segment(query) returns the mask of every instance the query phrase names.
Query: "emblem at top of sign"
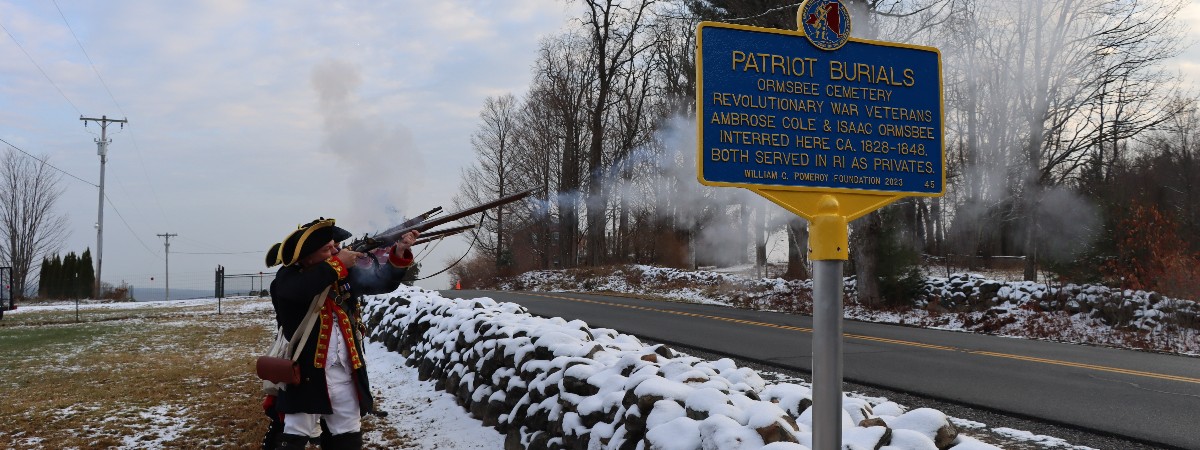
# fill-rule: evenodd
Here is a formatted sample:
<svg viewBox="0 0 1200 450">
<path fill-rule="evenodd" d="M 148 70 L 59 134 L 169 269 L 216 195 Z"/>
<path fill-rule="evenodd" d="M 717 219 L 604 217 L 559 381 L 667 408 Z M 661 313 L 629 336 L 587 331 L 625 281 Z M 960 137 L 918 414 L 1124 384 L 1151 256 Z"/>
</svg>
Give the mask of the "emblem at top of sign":
<svg viewBox="0 0 1200 450">
<path fill-rule="evenodd" d="M 804 33 L 810 43 L 820 49 L 830 51 L 839 49 L 849 40 L 851 28 L 851 20 L 848 8 L 838 0 L 807 0 L 800 8 L 798 12 L 798 26 Z"/>
</svg>

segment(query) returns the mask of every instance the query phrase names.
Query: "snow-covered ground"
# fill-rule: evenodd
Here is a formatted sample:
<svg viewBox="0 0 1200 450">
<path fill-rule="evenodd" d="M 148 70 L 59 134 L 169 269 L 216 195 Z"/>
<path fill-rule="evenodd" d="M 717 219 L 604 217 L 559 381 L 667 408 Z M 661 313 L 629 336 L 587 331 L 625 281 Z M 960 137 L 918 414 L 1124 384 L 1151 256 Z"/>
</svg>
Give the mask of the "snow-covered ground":
<svg viewBox="0 0 1200 450">
<path fill-rule="evenodd" d="M 390 413 L 385 417 L 370 417 L 376 430 L 366 436 L 367 442 L 380 441 L 386 429 L 408 438 L 415 448 L 462 449 L 493 449 L 502 447 L 506 437 L 491 427 L 485 426 L 457 404 L 454 395 L 435 389 L 435 380 L 420 381 L 417 369 L 406 365 L 404 356 L 386 349 L 380 342 L 369 342 L 367 350 L 368 366 L 381 409 Z M 979 436 L 1006 448 L 1062 448 L 1085 449 L 1089 447 L 1074 446 L 1061 439 L 950 417 L 949 421 L 961 431 L 960 449 L 995 448 L 970 436 Z M 802 396 L 809 386 L 802 381 L 778 374 L 748 372 L 749 368 L 736 368 L 730 360 L 706 361 L 676 353 L 675 358 L 698 367 L 708 367 L 739 374 L 767 398 L 796 400 L 787 396 Z M 918 428 L 938 418 L 940 412 L 917 405 L 900 405 L 881 397 L 871 397 L 849 392 L 846 405 L 870 405 L 874 416 L 897 418 L 909 413 L 907 420 L 917 424 L 894 423 L 896 427 Z M 215 307 L 216 298 L 183 301 L 123 303 L 85 303 L 78 306 L 85 313 L 102 313 L 106 310 L 125 310 L 137 308 L 166 308 Z M 172 435 L 171 424 L 151 421 L 141 434 L 127 438 L 127 442 L 150 445 L 169 441 Z M 391 296 L 402 296 L 413 302 L 445 303 L 452 302 L 431 291 L 402 287 L 393 295 L 376 297 L 372 302 L 384 305 Z M 260 311 L 271 309 L 267 299 L 226 299 L 223 306 L 231 311 Z M 73 302 L 43 305 L 25 305 L 7 314 L 24 314 L 50 310 L 72 310 L 77 307 Z M 676 416 L 671 420 L 663 420 L 672 414 L 662 413 L 655 420 L 678 427 L 687 432 L 699 430 L 700 424 L 689 424 L 684 416 Z M 711 401 L 712 389 L 691 389 L 693 397 L 682 398 L 684 404 L 702 405 Z M 924 443 L 924 437 L 901 432 L 890 448 L 923 448 L 919 446 L 905 447 L 903 437 Z M 860 431 L 846 436 L 845 443 L 865 442 L 871 439 L 870 433 Z M 524 325 L 528 329 L 512 331 L 531 333 L 547 324 L 531 321 Z M 273 325 L 265 320 L 261 325 L 267 330 Z M 636 338 L 622 338 L 613 334 L 614 338 L 635 342 Z M 669 427 L 659 432 L 679 431 Z M 579 324 L 576 320 L 571 326 L 578 329 Z M 710 405 L 708 409 L 718 409 L 718 405 Z M 443 335 L 442 340 L 454 339 Z M 767 384 L 764 379 L 776 380 Z"/>
<path fill-rule="evenodd" d="M 856 302 L 854 278 L 846 278 L 845 317 L 849 319 L 1023 338 L 1166 352 L 1200 356 L 1200 303 L 1191 300 L 1169 298 L 1153 292 L 1124 290 L 1095 285 L 1050 285 L 1035 282 L 998 280 L 971 273 L 955 273 L 945 277 L 927 276 L 922 294 L 911 307 L 870 307 Z M 504 289 L 550 291 L 604 291 L 645 295 L 679 301 L 721 305 L 745 308 L 811 314 L 812 280 L 789 280 L 748 276 L 728 271 L 703 270 L 689 271 L 641 265 L 611 267 L 605 275 L 592 268 L 583 273 L 568 271 L 529 271 L 503 284 Z"/>
</svg>

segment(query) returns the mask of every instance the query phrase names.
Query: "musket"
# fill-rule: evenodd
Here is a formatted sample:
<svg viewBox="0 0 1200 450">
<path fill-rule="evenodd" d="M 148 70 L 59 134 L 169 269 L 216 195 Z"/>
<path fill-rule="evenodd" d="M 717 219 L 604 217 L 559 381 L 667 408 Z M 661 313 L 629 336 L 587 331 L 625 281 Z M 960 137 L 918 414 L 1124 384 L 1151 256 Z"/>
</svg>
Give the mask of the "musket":
<svg viewBox="0 0 1200 450">
<path fill-rule="evenodd" d="M 418 245 L 427 243 L 436 240 L 455 235 L 477 228 L 477 225 L 467 225 L 463 226 L 436 230 L 424 233 L 423 232 L 413 245 Z"/>
<path fill-rule="evenodd" d="M 430 219 L 424 219 L 408 226 L 403 225 L 414 221 L 411 219 L 388 230 L 369 237 L 365 236 L 350 243 L 347 248 L 359 252 L 364 252 L 396 242 L 405 234 L 412 231 L 424 232 L 434 227 L 455 221 L 503 205 L 521 200 L 536 192 L 538 188 L 528 190 L 509 195 L 490 202 L 445 215 Z"/>
<path fill-rule="evenodd" d="M 401 229 L 411 227 L 436 215 L 442 211 L 442 206 L 438 206 L 424 213 L 404 221 L 400 224 L 378 234 L 392 234 Z"/>
</svg>

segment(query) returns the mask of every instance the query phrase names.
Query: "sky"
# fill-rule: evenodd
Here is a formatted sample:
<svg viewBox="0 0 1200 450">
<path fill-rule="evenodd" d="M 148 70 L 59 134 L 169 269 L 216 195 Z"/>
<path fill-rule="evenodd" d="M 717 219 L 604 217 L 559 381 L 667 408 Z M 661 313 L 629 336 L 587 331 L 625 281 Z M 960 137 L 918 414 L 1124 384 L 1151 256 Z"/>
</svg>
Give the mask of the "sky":
<svg viewBox="0 0 1200 450">
<path fill-rule="evenodd" d="M 80 121 L 80 116 L 128 119 L 126 126 L 111 125 L 106 172 L 102 278 L 109 283 L 162 289 L 166 265 L 163 234 L 171 234 L 169 259 L 171 288 L 211 289 L 214 269 L 221 264 L 229 275 L 269 271 L 262 262 L 266 249 L 300 224 L 330 216 L 357 235 L 383 230 L 404 218 L 440 205 L 452 211 L 451 200 L 473 155 L 470 140 L 486 97 L 513 93 L 521 97 L 528 85 L 539 39 L 567 27 L 577 8 L 565 0 L 330 2 L 298 1 L 248 2 L 231 0 L 170 2 L 117 0 L 109 2 L 0 0 L 0 138 L 64 170 L 58 212 L 67 218 L 67 234 L 59 252 L 95 250 L 100 162 L 95 149 L 100 127 Z M 468 250 L 465 238 L 451 238 L 420 255 L 424 276 L 443 269 Z M 1193 45 L 1171 64 L 1200 91 L 1200 47 Z M 1180 17 L 1190 42 L 1200 41 L 1200 0 L 1192 0 Z M 430 288 L 448 287 L 450 280 L 444 275 L 417 283 Z"/>
<path fill-rule="evenodd" d="M 1178 24 L 1183 28 L 1185 36 L 1185 48 L 1181 56 L 1171 59 L 1171 69 L 1176 70 L 1184 81 L 1185 86 L 1192 90 L 1193 95 L 1200 95 L 1200 0 L 1191 0 L 1180 12 Z"/>
<path fill-rule="evenodd" d="M 56 210 L 67 218 L 68 234 L 59 251 L 95 251 L 100 164 L 95 140 L 100 137 L 99 125 L 80 121 L 80 116 L 128 119 L 127 125 L 110 124 L 106 171 L 102 278 L 108 283 L 161 288 L 166 265 L 163 234 L 171 234 L 169 259 L 171 288 L 211 289 L 218 264 L 229 274 L 265 272 L 264 252 L 298 225 L 320 217 L 331 217 L 356 235 L 383 230 L 404 218 L 441 205 L 449 211 L 464 168 L 474 159 L 470 139 L 486 96 L 524 94 L 540 39 L 563 28 L 573 15 L 570 3 L 562 0 L 334 2 L 295 1 L 249 2 L 228 0 L 199 2 L 117 1 L 0 1 L 0 123 L 0 138 L 66 171 L 59 186 L 64 190 Z M 456 238 L 440 245 L 423 259 L 425 275 L 440 270 L 467 251 L 467 240 Z M 445 276 L 417 283 L 438 289 L 449 284 Z"/>
</svg>

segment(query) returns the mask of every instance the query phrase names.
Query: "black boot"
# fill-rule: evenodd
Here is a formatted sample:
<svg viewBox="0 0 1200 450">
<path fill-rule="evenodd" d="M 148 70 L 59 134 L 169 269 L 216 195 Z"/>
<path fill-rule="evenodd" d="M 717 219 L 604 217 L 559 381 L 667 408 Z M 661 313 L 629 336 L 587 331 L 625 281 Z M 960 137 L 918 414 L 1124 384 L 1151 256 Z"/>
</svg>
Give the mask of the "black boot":
<svg viewBox="0 0 1200 450">
<path fill-rule="evenodd" d="M 280 441 L 279 437 L 282 433 L 283 429 L 283 424 L 279 421 L 270 421 L 267 432 L 265 433 L 262 445 L 262 450 L 274 450 Z"/>
<path fill-rule="evenodd" d="M 304 450 L 309 442 L 309 437 L 290 434 L 281 434 L 277 443 L 276 450 Z"/>
<path fill-rule="evenodd" d="M 361 432 L 353 432 L 333 435 L 326 439 L 322 439 L 321 444 L 322 450 L 361 450 L 363 444 Z"/>
</svg>

